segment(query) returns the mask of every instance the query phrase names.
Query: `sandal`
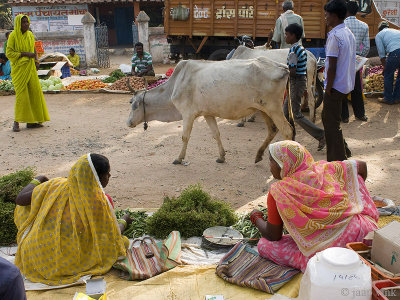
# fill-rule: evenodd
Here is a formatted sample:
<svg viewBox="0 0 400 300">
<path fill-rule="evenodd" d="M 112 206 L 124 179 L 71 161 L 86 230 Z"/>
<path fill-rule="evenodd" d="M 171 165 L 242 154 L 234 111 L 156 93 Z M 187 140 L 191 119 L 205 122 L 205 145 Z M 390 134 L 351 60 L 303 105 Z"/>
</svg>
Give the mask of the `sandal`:
<svg viewBox="0 0 400 300">
<path fill-rule="evenodd" d="M 13 132 L 20 132 L 19 123 L 14 121 L 13 128 L 12 127 Z"/>
<path fill-rule="evenodd" d="M 39 128 L 44 127 L 42 124 L 38 123 L 27 123 L 27 126 L 25 127 L 30 128 Z"/>
</svg>

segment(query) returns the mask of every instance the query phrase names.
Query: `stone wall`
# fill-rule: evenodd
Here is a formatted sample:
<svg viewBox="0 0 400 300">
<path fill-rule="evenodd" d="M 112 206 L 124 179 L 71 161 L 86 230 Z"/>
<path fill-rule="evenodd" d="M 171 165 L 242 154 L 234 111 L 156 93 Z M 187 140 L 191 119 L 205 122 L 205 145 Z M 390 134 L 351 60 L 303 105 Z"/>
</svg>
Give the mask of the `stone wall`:
<svg viewBox="0 0 400 300">
<path fill-rule="evenodd" d="M 150 50 L 153 60 L 154 63 L 166 63 L 168 59 L 170 48 L 165 35 L 164 31 L 164 27 L 150 27 L 149 30 L 149 38 Z"/>
</svg>

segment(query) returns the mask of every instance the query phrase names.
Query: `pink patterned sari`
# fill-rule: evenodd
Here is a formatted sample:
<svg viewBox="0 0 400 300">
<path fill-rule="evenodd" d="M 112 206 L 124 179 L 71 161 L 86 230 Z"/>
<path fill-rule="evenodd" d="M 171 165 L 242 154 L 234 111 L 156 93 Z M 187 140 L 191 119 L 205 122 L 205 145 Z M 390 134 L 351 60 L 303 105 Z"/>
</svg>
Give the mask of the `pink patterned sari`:
<svg viewBox="0 0 400 300">
<path fill-rule="evenodd" d="M 343 247 L 349 242 L 361 241 L 369 231 L 376 230 L 379 214 L 365 186 L 364 180 L 358 175 L 357 161 L 329 162 L 323 161 L 315 162 L 310 153 L 297 142 L 289 141 L 283 141 L 269 145 L 271 157 L 280 165 L 282 179 L 271 186 L 270 192 L 275 200 L 280 215 L 290 235 L 283 236 L 281 240 L 272 242 L 262 238 L 258 245 L 260 255 L 277 263 L 305 270 L 308 261 L 315 253 L 330 247 Z"/>
</svg>

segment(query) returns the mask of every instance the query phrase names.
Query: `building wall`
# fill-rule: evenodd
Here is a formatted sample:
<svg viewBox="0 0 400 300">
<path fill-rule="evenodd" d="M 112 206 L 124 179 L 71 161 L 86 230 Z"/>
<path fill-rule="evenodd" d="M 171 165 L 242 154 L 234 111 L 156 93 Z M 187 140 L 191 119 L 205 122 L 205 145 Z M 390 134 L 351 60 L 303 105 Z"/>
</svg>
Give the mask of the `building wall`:
<svg viewBox="0 0 400 300">
<path fill-rule="evenodd" d="M 166 37 L 164 33 L 164 27 L 149 27 L 149 36 L 150 52 L 152 56 L 154 64 L 155 63 L 165 63 L 168 58 L 170 50 Z"/>
</svg>

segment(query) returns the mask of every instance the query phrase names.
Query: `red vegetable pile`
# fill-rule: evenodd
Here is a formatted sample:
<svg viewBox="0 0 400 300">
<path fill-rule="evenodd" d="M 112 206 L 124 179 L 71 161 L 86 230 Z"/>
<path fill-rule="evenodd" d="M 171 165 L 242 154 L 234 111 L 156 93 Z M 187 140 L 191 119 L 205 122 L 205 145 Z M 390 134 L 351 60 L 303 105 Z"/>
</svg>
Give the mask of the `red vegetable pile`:
<svg viewBox="0 0 400 300">
<path fill-rule="evenodd" d="M 169 68 L 165 74 L 166 76 L 170 77 L 172 74 L 174 70 L 174 68 L 170 68 L 170 70 Z"/>
<path fill-rule="evenodd" d="M 384 66 L 381 65 L 377 66 L 369 68 L 368 72 L 368 76 L 376 74 L 381 74 L 383 71 L 383 67 Z"/>
<path fill-rule="evenodd" d="M 168 81 L 168 78 L 164 79 L 161 79 L 154 83 L 148 86 L 147 89 L 148 90 L 152 89 L 162 84 L 167 81 Z"/>
</svg>

